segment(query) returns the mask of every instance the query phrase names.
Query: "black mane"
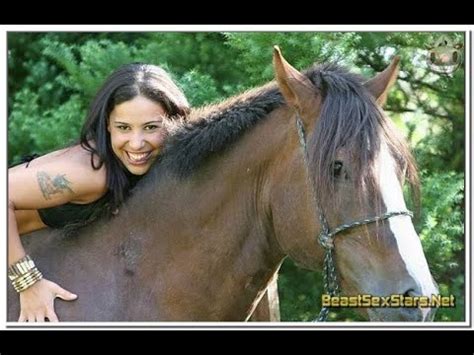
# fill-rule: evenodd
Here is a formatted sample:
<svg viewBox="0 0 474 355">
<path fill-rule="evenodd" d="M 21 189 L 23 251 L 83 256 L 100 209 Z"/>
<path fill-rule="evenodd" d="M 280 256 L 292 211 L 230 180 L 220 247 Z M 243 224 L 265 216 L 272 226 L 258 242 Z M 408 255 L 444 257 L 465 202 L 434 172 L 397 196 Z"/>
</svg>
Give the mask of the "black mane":
<svg viewBox="0 0 474 355">
<path fill-rule="evenodd" d="M 211 156 L 219 153 L 230 146 L 240 138 L 246 131 L 250 129 L 262 119 L 268 116 L 270 112 L 284 104 L 283 98 L 275 84 L 249 91 L 221 104 L 193 110 L 188 122 L 183 122 L 173 129 L 168 139 L 160 163 L 160 169 L 168 169 L 180 177 L 187 177 Z"/>
</svg>

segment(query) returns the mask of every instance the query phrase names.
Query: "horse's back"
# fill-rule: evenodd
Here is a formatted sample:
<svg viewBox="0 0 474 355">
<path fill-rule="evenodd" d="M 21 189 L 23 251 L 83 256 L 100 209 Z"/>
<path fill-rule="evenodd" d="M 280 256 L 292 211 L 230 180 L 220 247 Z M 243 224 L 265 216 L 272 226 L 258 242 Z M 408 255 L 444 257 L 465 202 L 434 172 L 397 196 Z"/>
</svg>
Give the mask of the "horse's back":
<svg viewBox="0 0 474 355">
<path fill-rule="evenodd" d="M 38 268 L 43 274 L 44 278 L 54 282 L 69 291 L 78 294 L 77 300 L 67 302 L 57 298 L 55 302 L 56 313 L 61 321 L 109 321 L 123 319 L 127 315 L 121 314 L 125 311 L 120 307 L 117 291 L 120 281 L 117 277 L 113 265 L 113 253 L 103 253 L 100 249 L 96 249 L 87 234 L 83 234 L 79 237 L 64 237 L 61 232 L 49 229 L 45 229 L 21 237 L 26 251 L 33 259 Z M 20 313 L 19 297 L 10 284 L 8 290 L 8 321 L 16 321 Z"/>
</svg>

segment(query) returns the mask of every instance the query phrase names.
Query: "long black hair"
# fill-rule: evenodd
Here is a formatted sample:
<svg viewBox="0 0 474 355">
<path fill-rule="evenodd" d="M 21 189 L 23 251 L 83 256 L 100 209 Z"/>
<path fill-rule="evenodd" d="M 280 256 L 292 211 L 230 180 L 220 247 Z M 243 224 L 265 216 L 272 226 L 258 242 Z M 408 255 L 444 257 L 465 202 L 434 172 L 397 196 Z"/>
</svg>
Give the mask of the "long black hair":
<svg viewBox="0 0 474 355">
<path fill-rule="evenodd" d="M 81 132 L 80 141 L 81 146 L 91 153 L 91 166 L 98 171 L 105 163 L 106 171 L 107 186 L 111 196 L 112 208 L 116 208 L 123 202 L 129 188 L 129 180 L 126 169 L 113 152 L 107 127 L 110 113 L 115 106 L 132 99 L 139 95 L 143 96 L 162 105 L 169 118 L 177 117 L 186 118 L 190 110 L 186 97 L 174 82 L 166 71 L 155 65 L 139 63 L 125 64 L 110 75 L 99 90 L 90 106 L 86 120 Z M 100 159 L 97 165 L 94 161 L 94 154 Z"/>
</svg>

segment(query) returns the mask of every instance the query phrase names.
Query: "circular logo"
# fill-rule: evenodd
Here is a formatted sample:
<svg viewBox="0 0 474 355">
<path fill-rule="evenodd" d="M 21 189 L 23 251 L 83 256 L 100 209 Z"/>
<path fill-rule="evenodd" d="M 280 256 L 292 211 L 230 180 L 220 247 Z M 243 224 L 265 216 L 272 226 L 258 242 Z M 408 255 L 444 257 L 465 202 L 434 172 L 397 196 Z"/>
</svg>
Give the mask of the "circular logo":
<svg viewBox="0 0 474 355">
<path fill-rule="evenodd" d="M 428 65 L 432 71 L 441 74 L 452 74 L 462 63 L 463 53 L 462 49 L 463 45 L 461 44 L 453 44 L 451 40 L 445 36 L 441 36 L 428 50 L 428 57 L 427 59 Z"/>
</svg>

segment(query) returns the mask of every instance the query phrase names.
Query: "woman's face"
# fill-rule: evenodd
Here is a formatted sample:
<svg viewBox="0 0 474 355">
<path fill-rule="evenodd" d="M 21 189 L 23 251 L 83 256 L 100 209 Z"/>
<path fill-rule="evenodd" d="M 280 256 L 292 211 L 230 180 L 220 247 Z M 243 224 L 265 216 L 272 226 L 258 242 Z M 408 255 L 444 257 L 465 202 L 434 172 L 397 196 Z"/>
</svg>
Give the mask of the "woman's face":
<svg viewBox="0 0 474 355">
<path fill-rule="evenodd" d="M 109 117 L 108 127 L 113 151 L 130 173 L 137 175 L 143 175 L 148 171 L 159 154 L 164 142 L 165 132 L 162 126 L 162 119 L 167 115 L 162 105 L 142 96 L 138 96 L 130 100 L 115 106 Z"/>
</svg>

